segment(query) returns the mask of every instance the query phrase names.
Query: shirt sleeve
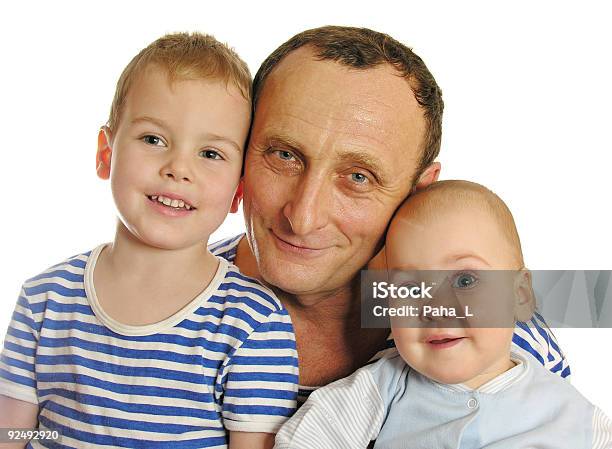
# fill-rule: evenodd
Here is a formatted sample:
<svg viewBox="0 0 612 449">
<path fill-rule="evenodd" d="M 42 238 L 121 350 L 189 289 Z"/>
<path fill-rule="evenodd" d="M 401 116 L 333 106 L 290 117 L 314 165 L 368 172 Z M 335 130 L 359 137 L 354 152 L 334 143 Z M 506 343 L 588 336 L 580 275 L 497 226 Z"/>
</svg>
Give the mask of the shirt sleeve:
<svg viewBox="0 0 612 449">
<path fill-rule="evenodd" d="M 602 410 L 597 407 L 595 407 L 593 418 L 593 440 L 592 449 L 612 449 L 612 421 L 604 414 Z"/>
<path fill-rule="evenodd" d="M 340 448 L 363 449 L 378 435 L 384 419 L 384 406 L 371 372 L 367 369 L 361 369 L 349 377 L 337 381 L 312 393 L 307 401 L 298 411 L 281 429 L 276 437 L 275 449 L 321 449 Z"/>
<path fill-rule="evenodd" d="M 571 372 L 569 364 L 558 343 L 554 335 L 546 323 L 543 316 L 536 311 L 532 319 L 528 323 L 517 322 L 512 340 L 513 344 L 529 354 L 551 372 L 569 380 Z"/>
<path fill-rule="evenodd" d="M 39 324 L 35 321 L 36 304 L 31 304 L 27 297 L 24 288 L 20 294 L 6 334 L 0 360 L 0 394 L 16 399 L 32 403 L 38 405 L 37 388 L 35 369 L 35 355 L 40 331 Z"/>
<path fill-rule="evenodd" d="M 222 412 L 224 427 L 231 431 L 276 433 L 280 427 L 297 409 L 298 378 L 298 360 L 295 337 L 289 315 L 286 310 L 270 313 L 267 320 L 259 325 L 230 357 L 229 362 L 221 372 L 221 383 L 223 391 Z"/>
</svg>

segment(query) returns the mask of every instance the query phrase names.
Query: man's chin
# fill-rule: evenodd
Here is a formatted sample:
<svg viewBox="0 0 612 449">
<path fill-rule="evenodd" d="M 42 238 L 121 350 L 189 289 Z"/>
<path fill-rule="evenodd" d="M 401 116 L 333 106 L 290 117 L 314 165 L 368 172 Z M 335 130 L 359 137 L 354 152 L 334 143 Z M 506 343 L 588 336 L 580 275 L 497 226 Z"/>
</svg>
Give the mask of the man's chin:
<svg viewBox="0 0 612 449">
<path fill-rule="evenodd" d="M 346 278 L 341 273 L 348 273 L 346 260 L 338 260 L 338 248 L 334 247 L 312 251 L 303 251 L 299 248 L 293 248 L 289 246 L 269 230 L 260 237 L 255 239 L 262 245 L 255 245 L 256 251 L 255 257 L 258 265 L 259 275 L 266 283 L 287 293 L 298 297 L 298 301 L 302 302 L 300 297 L 307 301 L 306 297 L 329 296 L 330 292 L 334 292 L 342 289 L 351 283 L 350 276 Z"/>
<path fill-rule="evenodd" d="M 260 262 L 259 268 L 261 277 L 270 285 L 283 291 L 283 292 L 297 297 L 297 301 L 303 305 L 308 305 L 312 302 L 318 302 L 317 298 L 325 296 L 337 289 L 341 286 L 333 287 L 333 281 L 329 275 L 325 276 L 324 273 L 329 274 L 330 271 L 324 272 L 320 270 L 285 262 L 281 263 L 275 262 L 268 264 Z M 335 273 L 338 271 L 334 269 L 331 273 Z"/>
</svg>

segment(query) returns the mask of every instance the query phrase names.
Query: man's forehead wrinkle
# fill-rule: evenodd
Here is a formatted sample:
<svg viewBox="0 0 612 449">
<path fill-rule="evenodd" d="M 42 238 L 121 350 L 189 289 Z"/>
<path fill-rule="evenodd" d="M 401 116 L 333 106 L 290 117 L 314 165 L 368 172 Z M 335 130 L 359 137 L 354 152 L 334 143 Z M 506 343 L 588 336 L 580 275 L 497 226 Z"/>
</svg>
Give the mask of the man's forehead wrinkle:
<svg viewBox="0 0 612 449">
<path fill-rule="evenodd" d="M 299 49 L 292 54 L 271 74 L 266 86 L 267 93 L 274 97 L 287 99 L 286 89 L 290 88 L 290 93 L 297 96 L 295 101 L 291 103 L 294 108 L 307 97 L 308 109 L 317 115 L 349 124 L 353 127 L 366 124 L 379 132 L 394 133 L 398 130 L 396 123 L 390 124 L 382 110 L 395 111 L 397 106 L 385 101 L 380 97 L 381 87 L 388 83 L 389 78 L 380 74 L 396 76 L 395 70 L 391 68 L 379 67 L 356 71 L 332 61 L 316 61 L 310 49 Z M 291 57 L 315 64 L 306 66 L 307 76 L 302 76 L 300 67 Z M 346 83 L 356 82 L 359 87 L 355 89 L 350 98 L 346 97 Z M 406 83 L 405 101 L 417 103 L 407 83 Z M 350 75 L 357 75 L 358 79 L 340 77 L 336 74 L 338 70 Z M 298 74 L 298 80 L 293 76 Z M 394 97 L 387 100 L 392 102 Z"/>
<path fill-rule="evenodd" d="M 268 135 L 288 135 L 286 131 L 280 131 L 288 125 L 282 118 L 289 118 L 316 128 L 321 133 L 318 133 L 320 144 L 341 135 L 348 138 L 347 144 L 355 147 L 359 147 L 364 149 L 381 148 L 387 149 L 388 145 L 383 137 L 385 132 L 381 132 L 381 128 L 375 125 L 382 120 L 376 120 L 361 116 L 340 117 L 331 114 L 322 107 L 321 112 L 296 104 L 279 111 L 280 120 L 268 119 L 270 126 L 265 128 Z"/>
<path fill-rule="evenodd" d="M 375 134 L 382 134 L 370 132 L 353 119 L 345 118 L 328 117 L 325 124 L 319 123 L 297 114 L 288 113 L 287 116 L 309 125 L 319 130 L 319 143 L 323 146 L 336 147 L 337 149 L 346 148 L 349 152 L 353 148 L 363 150 L 363 154 L 369 151 L 378 153 L 382 149 L 389 152 L 388 145 L 385 140 Z M 342 137 L 342 142 L 338 141 L 338 136 Z M 344 126 L 340 126 L 341 122 Z"/>
<path fill-rule="evenodd" d="M 354 98 L 349 101 L 345 101 L 341 98 L 318 101 L 316 109 L 310 110 L 315 116 L 323 118 L 329 122 L 330 129 L 333 129 L 340 133 L 360 135 L 383 144 L 390 135 L 397 134 L 398 127 L 398 123 L 390 123 L 388 118 L 381 109 L 393 110 L 393 107 L 376 98 L 374 95 L 364 94 L 357 94 L 357 99 Z M 383 106 L 377 109 L 376 105 Z"/>
</svg>

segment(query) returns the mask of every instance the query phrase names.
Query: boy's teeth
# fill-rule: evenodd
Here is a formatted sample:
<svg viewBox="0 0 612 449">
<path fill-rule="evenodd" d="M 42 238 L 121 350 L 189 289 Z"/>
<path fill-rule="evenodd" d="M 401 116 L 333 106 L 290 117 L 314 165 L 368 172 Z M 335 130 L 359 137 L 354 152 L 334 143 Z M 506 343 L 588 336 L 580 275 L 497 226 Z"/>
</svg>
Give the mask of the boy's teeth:
<svg viewBox="0 0 612 449">
<path fill-rule="evenodd" d="M 182 200 L 173 199 L 167 198 L 162 196 L 152 195 L 150 200 L 156 201 L 170 207 L 177 208 L 184 208 L 190 211 L 193 207 L 187 204 Z"/>
</svg>

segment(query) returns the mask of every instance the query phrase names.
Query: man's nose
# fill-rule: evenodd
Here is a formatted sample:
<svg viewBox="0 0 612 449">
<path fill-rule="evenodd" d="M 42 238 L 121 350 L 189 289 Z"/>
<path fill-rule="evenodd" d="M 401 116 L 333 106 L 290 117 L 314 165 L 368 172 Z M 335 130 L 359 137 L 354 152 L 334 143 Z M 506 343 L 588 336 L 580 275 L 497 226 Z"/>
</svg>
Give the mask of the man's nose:
<svg viewBox="0 0 612 449">
<path fill-rule="evenodd" d="M 192 182 L 193 180 L 192 165 L 193 161 L 180 151 L 174 150 L 169 152 L 168 156 L 160 171 L 162 177 L 173 180 L 177 182 Z"/>
<path fill-rule="evenodd" d="M 287 219 L 293 233 L 297 235 L 305 235 L 322 228 L 325 227 L 329 220 L 329 208 L 331 207 L 332 195 L 332 188 L 331 181 L 326 179 L 323 174 L 311 173 L 305 173 L 299 180 L 297 185 L 283 209 L 283 213 Z"/>
</svg>

